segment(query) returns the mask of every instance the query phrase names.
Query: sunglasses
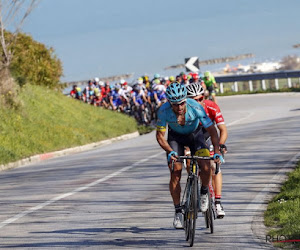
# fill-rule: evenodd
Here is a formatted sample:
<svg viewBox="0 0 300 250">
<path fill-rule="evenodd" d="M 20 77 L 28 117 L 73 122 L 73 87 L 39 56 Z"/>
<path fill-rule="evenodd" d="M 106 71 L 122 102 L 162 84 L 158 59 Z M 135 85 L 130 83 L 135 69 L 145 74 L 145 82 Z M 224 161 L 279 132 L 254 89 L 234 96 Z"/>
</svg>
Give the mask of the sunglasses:
<svg viewBox="0 0 300 250">
<path fill-rule="evenodd" d="M 181 106 L 185 105 L 186 101 L 182 101 L 184 102 L 177 103 L 173 103 L 170 105 L 175 106 Z"/>
<path fill-rule="evenodd" d="M 204 98 L 202 95 L 201 97 L 197 99 L 193 99 L 199 103 L 201 103 Z"/>
</svg>

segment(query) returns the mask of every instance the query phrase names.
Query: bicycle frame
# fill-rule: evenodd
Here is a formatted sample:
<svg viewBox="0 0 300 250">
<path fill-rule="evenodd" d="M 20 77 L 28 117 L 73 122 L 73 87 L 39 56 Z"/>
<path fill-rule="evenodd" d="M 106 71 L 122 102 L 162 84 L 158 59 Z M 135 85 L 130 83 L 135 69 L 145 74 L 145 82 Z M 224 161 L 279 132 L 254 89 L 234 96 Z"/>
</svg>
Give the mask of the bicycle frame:
<svg viewBox="0 0 300 250">
<path fill-rule="evenodd" d="M 181 203 L 183 208 L 184 214 L 184 225 L 186 240 L 189 241 L 190 246 L 193 246 L 195 233 L 196 224 L 196 220 L 198 216 L 198 211 L 200 207 L 200 193 L 199 176 L 199 172 L 200 172 L 197 160 L 201 159 L 208 160 L 214 159 L 210 157 L 186 156 L 179 156 L 178 159 L 181 160 L 189 159 L 191 162 L 188 175 L 186 184 Z M 174 162 L 172 162 L 172 172 L 174 168 Z"/>
</svg>

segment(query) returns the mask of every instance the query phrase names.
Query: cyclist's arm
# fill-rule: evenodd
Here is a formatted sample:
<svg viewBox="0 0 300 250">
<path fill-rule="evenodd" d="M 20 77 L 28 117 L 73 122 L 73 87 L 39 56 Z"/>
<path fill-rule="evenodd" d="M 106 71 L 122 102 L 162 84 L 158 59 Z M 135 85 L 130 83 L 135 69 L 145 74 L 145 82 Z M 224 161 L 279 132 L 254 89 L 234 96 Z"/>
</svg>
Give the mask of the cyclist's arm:
<svg viewBox="0 0 300 250">
<path fill-rule="evenodd" d="M 113 100 L 113 96 L 111 96 L 109 97 L 110 105 L 114 108 Z"/>
<path fill-rule="evenodd" d="M 136 100 L 136 96 L 134 94 L 132 97 L 132 100 L 135 106 L 139 106 L 139 105 Z"/>
<path fill-rule="evenodd" d="M 212 81 L 215 88 L 218 88 L 218 86 L 214 77 L 213 75 L 212 77 Z"/>
<path fill-rule="evenodd" d="M 210 126 L 205 128 L 209 134 L 210 134 L 212 143 L 214 147 L 214 153 L 216 154 L 220 154 L 219 145 L 219 138 L 218 134 L 214 125 L 212 125 Z"/>
<path fill-rule="evenodd" d="M 217 126 L 220 132 L 220 137 L 219 144 L 225 144 L 226 141 L 228 136 L 227 129 L 226 125 L 224 124 L 221 124 L 217 125 Z"/>
<path fill-rule="evenodd" d="M 204 90 L 208 89 L 207 88 L 207 87 L 204 81 L 201 81 L 201 84 Z"/>
<path fill-rule="evenodd" d="M 163 149 L 168 153 L 169 153 L 173 150 L 165 138 L 165 131 L 161 131 L 157 130 L 156 133 L 156 137 L 157 141 L 161 147 Z"/>
<path fill-rule="evenodd" d="M 145 92 L 142 96 L 142 98 L 145 104 L 147 101 L 146 95 Z"/>
</svg>

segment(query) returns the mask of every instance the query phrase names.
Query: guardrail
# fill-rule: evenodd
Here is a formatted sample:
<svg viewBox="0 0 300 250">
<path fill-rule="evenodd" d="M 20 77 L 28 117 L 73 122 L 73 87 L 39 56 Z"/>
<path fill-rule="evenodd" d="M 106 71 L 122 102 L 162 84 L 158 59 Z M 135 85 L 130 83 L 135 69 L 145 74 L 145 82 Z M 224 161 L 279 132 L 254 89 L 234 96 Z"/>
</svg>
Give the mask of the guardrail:
<svg viewBox="0 0 300 250">
<path fill-rule="evenodd" d="M 215 77 L 216 81 L 220 86 L 220 92 L 223 93 L 229 92 L 252 91 L 272 89 L 278 90 L 284 88 L 293 88 L 291 87 L 300 88 L 300 71 L 277 71 L 279 72 L 261 73 L 245 74 Z"/>
</svg>

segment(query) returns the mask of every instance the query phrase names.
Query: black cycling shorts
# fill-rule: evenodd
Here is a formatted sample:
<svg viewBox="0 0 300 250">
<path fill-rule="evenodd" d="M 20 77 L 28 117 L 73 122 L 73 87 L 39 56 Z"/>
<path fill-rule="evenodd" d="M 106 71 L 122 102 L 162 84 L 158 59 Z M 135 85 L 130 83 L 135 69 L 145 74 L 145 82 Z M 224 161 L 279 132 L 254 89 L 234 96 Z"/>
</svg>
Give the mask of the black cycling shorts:
<svg viewBox="0 0 300 250">
<path fill-rule="evenodd" d="M 197 151 L 201 149 L 205 149 L 209 150 L 209 145 L 206 143 L 204 135 L 202 130 L 202 126 L 200 124 L 199 126 L 193 133 L 189 134 L 180 134 L 176 132 L 169 128 L 168 131 L 168 138 L 167 140 L 169 144 L 174 151 L 178 153 L 179 157 L 184 155 L 184 147 L 187 146 L 190 148 L 192 156 L 193 155 L 195 155 L 196 151 Z M 205 156 L 209 156 L 209 152 L 208 150 L 208 155 L 202 155 Z"/>
<path fill-rule="evenodd" d="M 214 89 L 214 86 L 210 85 L 212 86 L 208 86 L 207 89 L 208 90 L 210 94 L 215 93 L 216 93 Z"/>
</svg>

